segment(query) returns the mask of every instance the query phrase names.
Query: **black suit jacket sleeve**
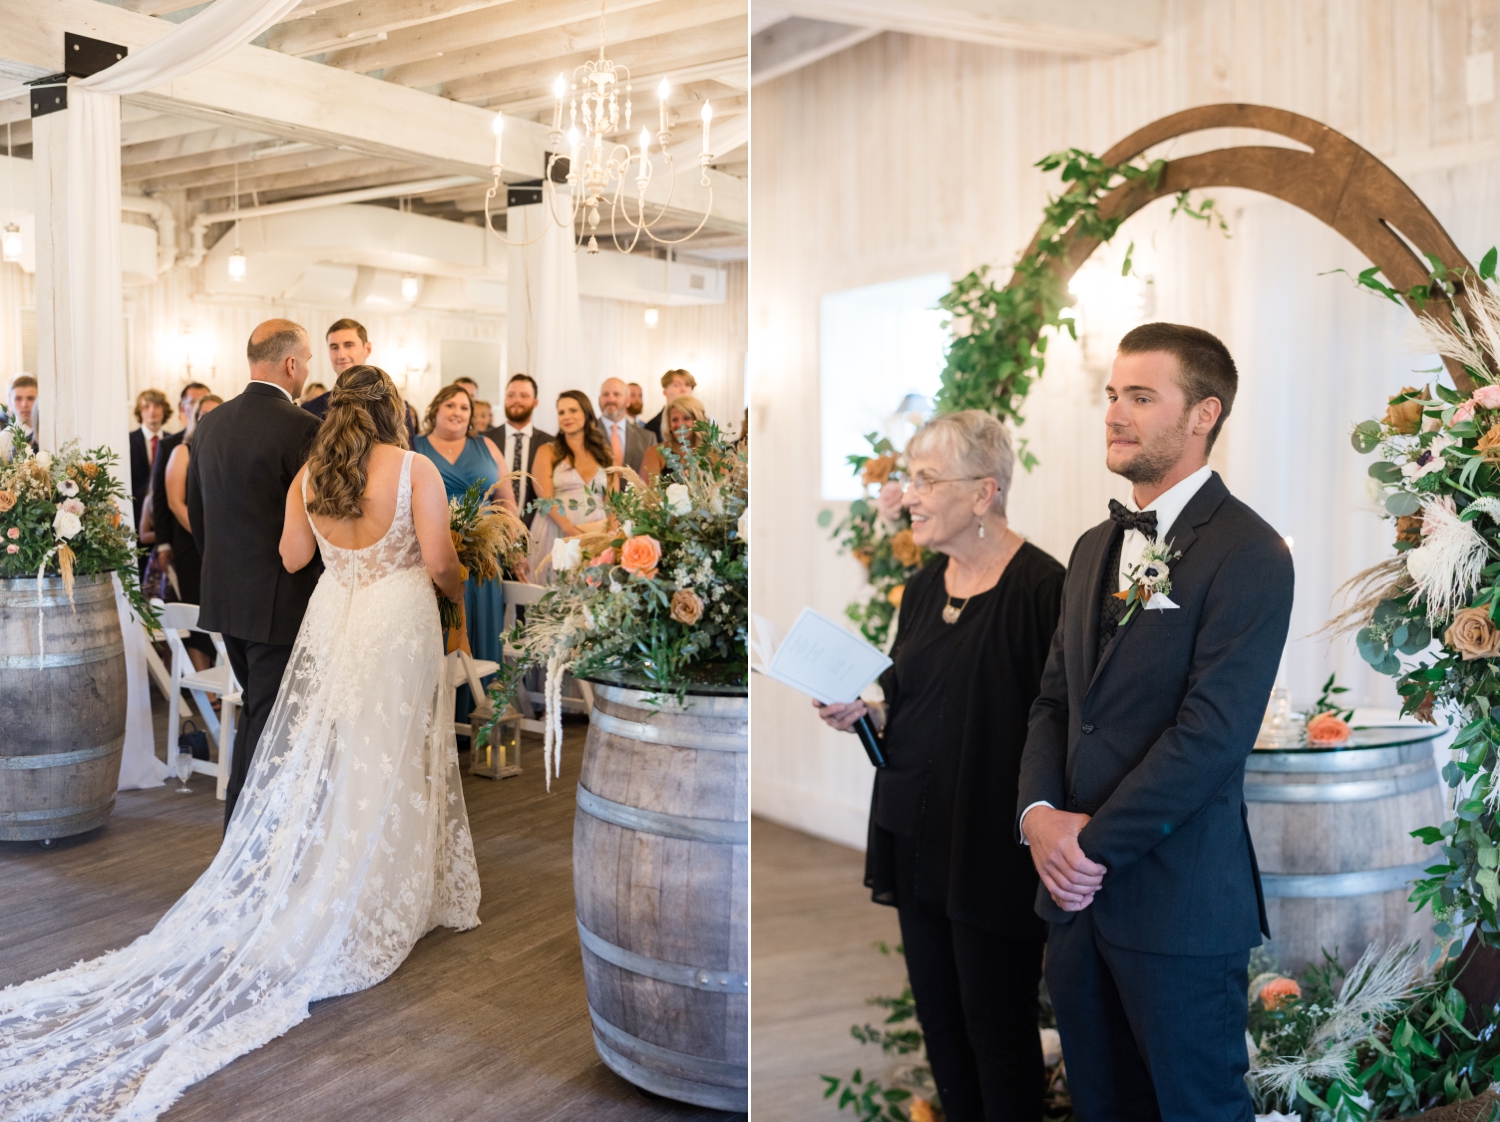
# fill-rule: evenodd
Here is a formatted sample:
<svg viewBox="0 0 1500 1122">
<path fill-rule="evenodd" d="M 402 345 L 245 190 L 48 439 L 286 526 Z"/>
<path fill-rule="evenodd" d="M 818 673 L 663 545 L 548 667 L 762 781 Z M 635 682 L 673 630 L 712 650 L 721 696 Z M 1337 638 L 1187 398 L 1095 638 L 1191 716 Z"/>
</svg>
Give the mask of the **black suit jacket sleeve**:
<svg viewBox="0 0 1500 1122">
<path fill-rule="evenodd" d="M 1066 766 L 1069 738 L 1069 694 L 1064 638 L 1067 626 L 1068 597 L 1063 594 L 1038 694 L 1030 712 L 1026 745 L 1021 764 L 1015 826 L 1017 841 L 1022 840 L 1020 820 L 1026 808 L 1037 802 L 1046 802 L 1056 809 L 1066 805 Z M 1081 539 L 1069 559 L 1068 574 L 1076 577 Z"/>
<path fill-rule="evenodd" d="M 204 553 L 205 546 L 203 504 L 199 466 L 195 457 L 190 457 L 188 467 L 186 483 L 186 502 L 190 519 L 192 536 L 200 556 Z"/>
<path fill-rule="evenodd" d="M 1244 718 L 1263 709 L 1287 630 L 1293 591 L 1292 561 L 1281 541 L 1266 534 L 1245 540 L 1227 553 L 1208 590 L 1194 645 L 1186 689 L 1174 724 L 1166 729 L 1098 809 L 1077 839 L 1085 855 L 1116 873 L 1137 861 L 1199 813 L 1227 783 L 1239 777 L 1254 740 L 1257 723 Z"/>
</svg>

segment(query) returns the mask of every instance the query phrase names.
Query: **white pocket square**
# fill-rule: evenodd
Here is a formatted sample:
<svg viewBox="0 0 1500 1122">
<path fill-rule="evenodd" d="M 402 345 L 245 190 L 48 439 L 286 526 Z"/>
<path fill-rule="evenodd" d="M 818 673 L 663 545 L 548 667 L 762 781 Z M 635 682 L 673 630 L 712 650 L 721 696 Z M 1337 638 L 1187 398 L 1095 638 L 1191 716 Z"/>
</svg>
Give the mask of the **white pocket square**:
<svg viewBox="0 0 1500 1122">
<path fill-rule="evenodd" d="M 1145 610 L 1174 610 L 1180 607 L 1163 593 L 1158 592 L 1153 594 L 1149 601 L 1145 604 Z"/>
</svg>

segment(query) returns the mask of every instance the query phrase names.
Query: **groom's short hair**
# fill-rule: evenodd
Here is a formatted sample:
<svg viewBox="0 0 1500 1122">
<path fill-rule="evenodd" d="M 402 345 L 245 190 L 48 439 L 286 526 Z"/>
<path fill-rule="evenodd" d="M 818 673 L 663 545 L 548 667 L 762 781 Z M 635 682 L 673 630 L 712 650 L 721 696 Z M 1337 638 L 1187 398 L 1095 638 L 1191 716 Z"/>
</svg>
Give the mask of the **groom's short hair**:
<svg viewBox="0 0 1500 1122">
<path fill-rule="evenodd" d="M 325 333 L 325 340 L 334 333 L 342 331 L 352 330 L 356 332 L 361 343 L 368 345 L 369 341 L 366 328 L 360 323 L 350 318 L 342 318 L 332 323 Z"/>
<path fill-rule="evenodd" d="M 1125 355 L 1159 352 L 1169 354 L 1177 359 L 1180 373 L 1179 383 L 1185 394 L 1189 407 L 1211 397 L 1220 400 L 1221 414 L 1207 437 L 1207 449 L 1211 450 L 1232 408 L 1238 385 L 1237 368 L 1226 346 L 1210 332 L 1191 326 L 1159 322 L 1142 325 L 1131 330 L 1120 341 L 1118 352 Z"/>
</svg>

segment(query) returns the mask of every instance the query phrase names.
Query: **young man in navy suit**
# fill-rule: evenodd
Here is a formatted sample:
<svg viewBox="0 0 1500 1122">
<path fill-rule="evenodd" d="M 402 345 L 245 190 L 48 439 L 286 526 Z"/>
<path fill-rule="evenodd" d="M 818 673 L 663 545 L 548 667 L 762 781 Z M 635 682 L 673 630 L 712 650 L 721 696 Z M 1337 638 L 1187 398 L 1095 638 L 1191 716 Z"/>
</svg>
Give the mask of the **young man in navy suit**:
<svg viewBox="0 0 1500 1122">
<path fill-rule="evenodd" d="M 1238 376 L 1227 348 L 1207 331 L 1173 324 L 1148 324 L 1124 336 L 1107 386 L 1106 457 L 1108 468 L 1133 483 L 1132 504 L 1111 501 L 1110 518 L 1081 536 L 1068 567 L 1060 620 L 1030 723 L 1021 769 L 1017 824 L 1041 877 L 1036 911 L 1050 923 L 1045 973 L 1059 1025 L 1075 1108 L 1081 1121 L 1164 1119 L 1170 1122 L 1250 1122 L 1254 1114 L 1244 1078 L 1248 954 L 1267 931 L 1259 877 L 1244 810 L 1243 777 L 1286 639 L 1293 592 L 1292 560 L 1282 537 L 1228 490 L 1206 459 L 1233 405 Z M 1169 583 L 1141 604 L 1123 599 L 1153 565 Z"/>
</svg>

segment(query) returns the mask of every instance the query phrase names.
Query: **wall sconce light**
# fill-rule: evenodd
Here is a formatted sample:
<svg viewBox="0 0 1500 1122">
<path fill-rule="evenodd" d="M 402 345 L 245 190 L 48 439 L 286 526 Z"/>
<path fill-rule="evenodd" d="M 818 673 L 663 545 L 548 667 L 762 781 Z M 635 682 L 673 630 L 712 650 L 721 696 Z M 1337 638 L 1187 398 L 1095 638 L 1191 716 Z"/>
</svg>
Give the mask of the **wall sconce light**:
<svg viewBox="0 0 1500 1122">
<path fill-rule="evenodd" d="M 228 258 L 228 274 L 231 281 L 241 282 L 245 280 L 247 273 L 247 263 L 246 256 L 240 248 L 236 247 Z"/>
<path fill-rule="evenodd" d="M 419 296 L 421 284 L 419 277 L 411 273 L 405 273 L 401 279 L 401 291 L 402 299 L 408 303 L 414 303 Z"/>
<path fill-rule="evenodd" d="M 644 321 L 647 328 L 652 329 L 656 328 L 659 322 L 659 310 L 654 306 L 650 306 L 645 309 L 644 316 Z"/>
<path fill-rule="evenodd" d="M 3 234 L 0 234 L 0 259 L 7 263 L 17 263 L 21 261 L 23 250 L 23 242 L 20 228 L 14 223 L 9 223 L 4 227 Z"/>
</svg>

